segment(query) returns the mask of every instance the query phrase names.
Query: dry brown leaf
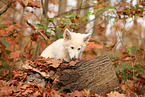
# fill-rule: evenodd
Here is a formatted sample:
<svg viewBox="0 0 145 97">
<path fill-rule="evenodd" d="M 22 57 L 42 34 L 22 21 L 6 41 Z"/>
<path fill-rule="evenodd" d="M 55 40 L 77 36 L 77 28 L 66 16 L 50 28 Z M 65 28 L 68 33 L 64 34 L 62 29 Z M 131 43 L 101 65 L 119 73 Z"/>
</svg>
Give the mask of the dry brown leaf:
<svg viewBox="0 0 145 97">
<path fill-rule="evenodd" d="M 66 97 L 85 97 L 86 96 L 84 92 L 82 90 L 81 92 L 76 90 L 77 91 L 70 93 L 65 94 L 67 95 L 63 95 Z"/>
<path fill-rule="evenodd" d="M 40 92 L 38 91 L 37 91 L 31 96 L 34 97 L 41 97 L 42 96 Z"/>
<path fill-rule="evenodd" d="M 145 75 L 144 75 L 140 73 L 136 75 L 138 79 L 139 78 L 142 80 L 140 80 L 144 85 L 145 83 Z"/>
<path fill-rule="evenodd" d="M 47 89 L 46 93 L 48 94 L 48 97 L 62 97 L 60 95 L 62 94 L 58 91 L 53 90 L 55 89 L 49 89 L 51 88 Z"/>
<path fill-rule="evenodd" d="M 27 84 L 25 84 L 20 87 L 23 91 L 24 90 L 30 86 Z"/>
<path fill-rule="evenodd" d="M 107 97 L 126 97 L 125 94 L 120 94 L 120 93 L 116 91 L 112 92 L 112 90 L 110 94 L 109 92 L 107 95 Z"/>
<path fill-rule="evenodd" d="M 84 91 L 87 97 L 91 96 L 90 95 L 90 90 L 89 89 L 87 90 L 84 89 Z"/>
<path fill-rule="evenodd" d="M 73 60 L 69 62 L 69 66 L 75 66 L 76 63 L 80 61 L 77 60 L 73 61 Z"/>
<path fill-rule="evenodd" d="M 51 59 L 47 61 L 48 64 L 52 64 L 48 66 L 51 66 L 53 67 L 56 68 L 60 65 L 61 61 L 56 59 Z"/>
<path fill-rule="evenodd" d="M 25 90 L 22 94 L 23 95 L 28 95 L 29 93 L 33 93 L 33 91 L 29 88 Z"/>
<path fill-rule="evenodd" d="M 134 90 L 134 82 L 132 80 L 128 80 L 128 78 L 125 84 L 132 90 Z"/>
</svg>

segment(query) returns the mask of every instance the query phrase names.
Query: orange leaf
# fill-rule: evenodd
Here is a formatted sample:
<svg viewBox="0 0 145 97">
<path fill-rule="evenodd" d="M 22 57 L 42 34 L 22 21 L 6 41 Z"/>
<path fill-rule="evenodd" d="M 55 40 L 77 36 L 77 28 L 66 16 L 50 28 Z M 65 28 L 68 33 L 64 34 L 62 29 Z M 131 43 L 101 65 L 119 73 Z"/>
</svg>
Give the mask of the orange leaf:
<svg viewBox="0 0 145 97">
<path fill-rule="evenodd" d="M 10 25 L 7 29 L 6 27 L 6 31 L 12 31 L 14 27 L 14 25 Z"/>
<path fill-rule="evenodd" d="M 8 36 L 8 33 L 4 30 L 0 30 L 0 36 Z"/>
<path fill-rule="evenodd" d="M 86 48 L 86 51 L 90 50 L 94 48 L 101 49 L 103 49 L 103 46 L 98 44 L 96 44 L 93 42 L 89 42 L 89 44 Z"/>
<path fill-rule="evenodd" d="M 21 51 L 16 51 L 11 53 L 10 54 L 10 58 L 14 58 L 19 57 L 19 55 Z"/>
<path fill-rule="evenodd" d="M 16 24 L 14 25 L 20 28 L 21 26 L 18 24 Z"/>
<path fill-rule="evenodd" d="M 1 24 L 13 24 L 13 22 L 11 21 L 5 21 L 1 22 Z"/>
</svg>

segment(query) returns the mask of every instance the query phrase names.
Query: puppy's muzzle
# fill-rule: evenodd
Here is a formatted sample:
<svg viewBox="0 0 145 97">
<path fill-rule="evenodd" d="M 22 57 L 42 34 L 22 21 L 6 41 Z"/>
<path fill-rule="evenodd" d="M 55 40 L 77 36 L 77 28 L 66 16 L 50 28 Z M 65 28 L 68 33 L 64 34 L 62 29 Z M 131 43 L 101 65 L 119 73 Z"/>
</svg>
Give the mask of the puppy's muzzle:
<svg viewBox="0 0 145 97">
<path fill-rule="evenodd" d="M 77 59 L 75 55 L 72 59 L 73 60 L 78 60 L 78 57 Z"/>
</svg>

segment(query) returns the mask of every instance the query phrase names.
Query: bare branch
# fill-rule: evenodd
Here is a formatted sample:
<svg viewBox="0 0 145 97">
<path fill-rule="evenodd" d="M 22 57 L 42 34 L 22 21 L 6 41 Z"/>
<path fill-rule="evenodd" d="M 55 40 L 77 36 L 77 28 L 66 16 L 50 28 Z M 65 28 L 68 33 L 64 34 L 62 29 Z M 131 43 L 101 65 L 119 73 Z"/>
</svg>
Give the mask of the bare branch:
<svg viewBox="0 0 145 97">
<path fill-rule="evenodd" d="M 77 9 L 73 9 L 69 11 L 59 14 L 56 16 L 53 17 L 56 18 L 64 14 L 66 14 L 73 11 L 78 11 L 79 10 L 86 9 L 96 6 L 94 5 L 91 6 L 83 7 Z"/>
<path fill-rule="evenodd" d="M 0 15 L 1 15 L 7 11 L 10 6 L 11 6 L 12 2 L 9 2 L 8 0 L 8 4 L 4 7 L 0 9 Z"/>
</svg>

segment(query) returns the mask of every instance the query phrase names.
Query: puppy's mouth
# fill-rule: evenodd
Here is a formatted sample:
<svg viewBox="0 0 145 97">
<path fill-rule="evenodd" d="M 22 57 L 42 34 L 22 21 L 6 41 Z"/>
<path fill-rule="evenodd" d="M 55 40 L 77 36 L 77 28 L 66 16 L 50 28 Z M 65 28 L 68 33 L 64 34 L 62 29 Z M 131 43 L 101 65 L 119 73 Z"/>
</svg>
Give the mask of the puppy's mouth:
<svg viewBox="0 0 145 97">
<path fill-rule="evenodd" d="M 70 60 L 76 61 L 76 60 L 80 61 L 80 58 L 73 58 Z"/>
<path fill-rule="evenodd" d="M 78 60 L 78 58 L 72 58 L 73 61 Z"/>
</svg>

